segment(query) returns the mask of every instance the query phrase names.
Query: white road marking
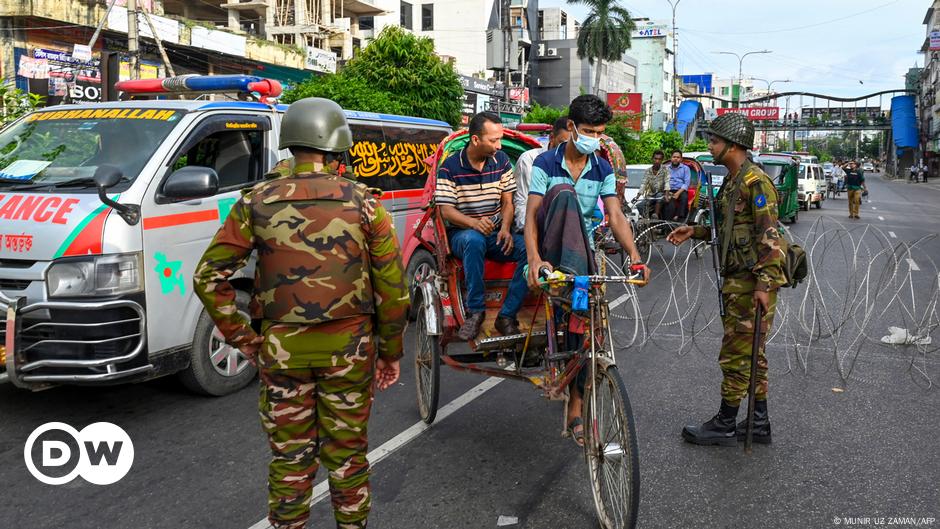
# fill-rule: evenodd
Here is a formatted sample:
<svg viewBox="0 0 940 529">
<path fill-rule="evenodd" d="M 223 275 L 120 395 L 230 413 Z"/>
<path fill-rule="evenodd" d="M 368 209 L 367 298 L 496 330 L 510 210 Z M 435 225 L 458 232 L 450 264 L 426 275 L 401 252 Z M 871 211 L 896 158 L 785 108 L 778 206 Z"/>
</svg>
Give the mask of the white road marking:
<svg viewBox="0 0 940 529">
<path fill-rule="evenodd" d="M 625 302 L 631 297 L 631 293 L 626 292 L 611 302 L 609 304 L 609 309 L 613 309 L 617 307 Z"/>
<path fill-rule="evenodd" d="M 897 238 L 896 234 L 892 231 L 889 231 L 888 233 L 891 238 Z"/>
<path fill-rule="evenodd" d="M 371 465 L 375 465 L 403 446 L 416 438 L 432 427 L 423 422 L 419 421 L 366 455 Z M 503 381 L 504 378 L 490 377 L 439 409 L 436 416 L 435 423 L 439 423 L 458 410 L 465 406 Z M 324 481 L 314 487 L 312 494 L 311 505 L 316 504 L 329 496 L 329 488 L 328 481 Z M 252 525 L 248 529 L 271 529 L 271 526 L 266 518 Z"/>
<path fill-rule="evenodd" d="M 913 259 L 909 258 L 905 259 L 908 263 L 911 271 L 920 271 L 919 267 Z"/>
<path fill-rule="evenodd" d="M 878 216 L 878 219 L 882 221 L 883 221 L 886 219 L 882 216 Z"/>
<path fill-rule="evenodd" d="M 872 206 L 872 210 L 877 210 L 877 207 Z"/>
</svg>

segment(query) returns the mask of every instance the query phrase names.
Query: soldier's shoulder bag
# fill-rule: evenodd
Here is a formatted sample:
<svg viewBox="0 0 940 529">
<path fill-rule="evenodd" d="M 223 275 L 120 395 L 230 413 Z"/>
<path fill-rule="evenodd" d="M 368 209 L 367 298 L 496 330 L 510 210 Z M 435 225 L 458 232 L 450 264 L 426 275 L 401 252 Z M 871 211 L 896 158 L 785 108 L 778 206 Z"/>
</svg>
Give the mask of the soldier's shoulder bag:
<svg viewBox="0 0 940 529">
<path fill-rule="evenodd" d="M 783 267 L 783 273 L 787 283 L 782 286 L 787 287 L 796 288 L 799 284 L 805 280 L 808 274 L 808 268 L 807 255 L 803 247 L 790 241 L 782 227 L 779 231 L 781 240 L 785 241 L 785 259 Z"/>
</svg>

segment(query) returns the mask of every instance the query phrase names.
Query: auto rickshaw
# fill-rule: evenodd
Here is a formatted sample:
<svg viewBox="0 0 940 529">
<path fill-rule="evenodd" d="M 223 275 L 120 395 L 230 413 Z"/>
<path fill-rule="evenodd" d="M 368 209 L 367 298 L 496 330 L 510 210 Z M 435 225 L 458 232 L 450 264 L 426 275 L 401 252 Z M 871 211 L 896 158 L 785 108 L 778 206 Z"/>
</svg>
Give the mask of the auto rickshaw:
<svg viewBox="0 0 940 529">
<path fill-rule="evenodd" d="M 797 221 L 800 207 L 798 196 L 798 185 L 799 159 L 789 155 L 769 153 L 758 156 L 757 160 L 774 183 L 778 193 L 778 217 L 780 221 L 792 224 Z"/>
</svg>

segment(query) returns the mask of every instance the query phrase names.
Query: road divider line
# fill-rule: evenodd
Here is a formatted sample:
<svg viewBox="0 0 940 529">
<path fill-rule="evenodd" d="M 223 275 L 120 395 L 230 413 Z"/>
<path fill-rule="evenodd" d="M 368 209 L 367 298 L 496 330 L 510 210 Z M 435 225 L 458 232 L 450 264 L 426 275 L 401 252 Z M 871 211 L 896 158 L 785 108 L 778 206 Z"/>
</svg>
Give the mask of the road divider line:
<svg viewBox="0 0 940 529">
<path fill-rule="evenodd" d="M 908 263 L 911 271 L 920 271 L 920 268 L 912 258 L 907 258 L 906 260 Z"/>
<path fill-rule="evenodd" d="M 872 206 L 871 209 L 873 210 L 877 210 L 877 207 Z"/>
<path fill-rule="evenodd" d="M 889 231 L 888 233 L 891 238 L 897 238 L 896 234 L 892 231 Z"/>
<path fill-rule="evenodd" d="M 420 435 L 432 427 L 420 421 L 366 454 L 371 466 L 381 461 L 406 444 L 412 441 Z M 504 378 L 490 377 L 439 409 L 436 416 L 435 423 L 439 423 L 457 411 L 485 393 L 503 381 Z M 329 488 L 328 481 L 324 481 L 314 487 L 312 493 L 311 506 L 329 497 Z M 271 527 L 266 517 L 248 528 L 251 529 L 270 529 Z"/>
<path fill-rule="evenodd" d="M 611 302 L 610 301 L 608 309 L 613 309 L 619 306 L 625 302 L 630 298 L 632 294 L 630 292 L 626 292 Z"/>
<path fill-rule="evenodd" d="M 878 218 L 879 220 L 884 221 L 885 219 L 884 217 L 879 215 Z"/>
</svg>

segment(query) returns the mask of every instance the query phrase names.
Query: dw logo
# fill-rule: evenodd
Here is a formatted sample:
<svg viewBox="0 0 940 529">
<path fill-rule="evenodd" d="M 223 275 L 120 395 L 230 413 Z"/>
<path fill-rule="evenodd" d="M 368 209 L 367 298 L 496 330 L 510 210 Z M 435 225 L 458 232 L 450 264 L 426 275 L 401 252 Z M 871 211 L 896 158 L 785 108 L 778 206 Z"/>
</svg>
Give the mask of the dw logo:
<svg viewBox="0 0 940 529">
<path fill-rule="evenodd" d="M 42 425 L 34 430 L 27 439 L 24 449 L 24 459 L 28 470 L 37 480 L 50 485 L 60 485 L 68 483 L 80 476 L 91 484 L 110 485 L 122 479 L 129 471 L 133 463 L 134 453 L 132 441 L 126 432 L 115 424 L 104 422 L 93 423 L 78 431 L 66 423 L 51 422 Z"/>
</svg>

